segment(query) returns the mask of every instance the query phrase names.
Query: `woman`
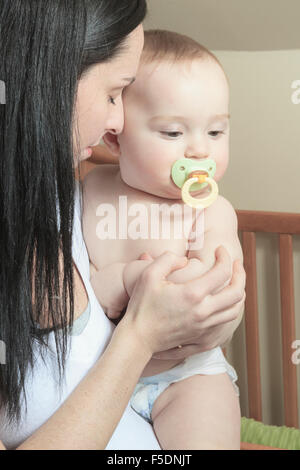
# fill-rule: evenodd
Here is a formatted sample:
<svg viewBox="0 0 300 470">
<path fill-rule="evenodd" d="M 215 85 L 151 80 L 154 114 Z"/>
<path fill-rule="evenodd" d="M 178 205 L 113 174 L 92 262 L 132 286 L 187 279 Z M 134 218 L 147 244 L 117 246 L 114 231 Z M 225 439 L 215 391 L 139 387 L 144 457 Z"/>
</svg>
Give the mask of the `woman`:
<svg viewBox="0 0 300 470">
<path fill-rule="evenodd" d="M 240 321 L 244 297 L 245 270 L 236 262 L 230 285 L 215 295 L 209 295 L 231 278 L 229 255 L 223 247 L 216 251 L 216 266 L 200 278 L 182 286 L 164 282 L 170 272 L 183 267 L 187 261 L 167 252 L 154 261 L 143 273 L 128 304 L 127 312 L 116 328 L 106 317 L 98 303 L 89 282 L 89 262 L 82 236 L 80 221 L 80 192 L 74 178 L 75 167 L 90 156 L 90 146 L 97 144 L 106 132 L 120 133 L 123 127 L 122 90 L 134 79 L 143 45 L 143 21 L 146 10 L 145 0 L 52 0 L 28 1 L 3 0 L 0 15 L 0 41 L 1 47 L 0 78 L 5 84 L 6 94 L 5 105 L 0 106 L 0 158 L 1 164 L 0 187 L 1 196 L 0 339 L 6 346 L 6 362 L 0 366 L 0 434 L 1 448 L 36 449 L 155 449 L 159 448 L 151 426 L 134 413 L 128 405 L 130 397 L 142 371 L 153 354 L 162 360 L 180 358 L 224 344 L 232 335 Z M 85 315 L 89 308 L 89 321 L 78 335 L 78 323 Z"/>
</svg>

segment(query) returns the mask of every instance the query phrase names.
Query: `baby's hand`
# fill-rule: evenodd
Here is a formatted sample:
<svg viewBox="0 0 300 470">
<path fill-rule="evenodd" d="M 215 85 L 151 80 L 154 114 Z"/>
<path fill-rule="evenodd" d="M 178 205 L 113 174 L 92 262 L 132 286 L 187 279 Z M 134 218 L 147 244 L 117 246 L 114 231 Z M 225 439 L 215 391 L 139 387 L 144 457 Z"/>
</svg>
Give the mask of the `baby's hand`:
<svg viewBox="0 0 300 470">
<path fill-rule="evenodd" d="M 193 280 L 199 277 L 203 274 L 208 271 L 208 269 L 203 262 L 196 258 L 188 259 L 188 263 L 185 267 L 178 270 L 173 271 L 168 277 L 168 281 L 175 283 L 185 283 L 189 281 Z"/>
<path fill-rule="evenodd" d="M 111 319 L 118 319 L 126 308 L 131 294 L 135 284 L 140 274 L 154 259 L 147 253 L 143 253 L 138 260 L 135 260 L 126 264 L 119 264 L 112 265 L 106 269 L 104 274 L 106 277 L 105 282 L 102 276 L 102 303 L 102 305 L 107 316 Z M 109 277 L 110 281 L 107 282 Z"/>
<path fill-rule="evenodd" d="M 123 263 L 113 263 L 98 270 L 96 269 L 91 270 L 91 276 L 90 280 L 96 296 L 106 315 L 110 318 L 118 318 L 124 307 L 126 307 L 129 301 L 129 299 L 123 283 L 123 272 L 126 265 Z"/>
<path fill-rule="evenodd" d="M 152 263 L 153 259 L 148 253 L 143 253 L 138 259 L 130 262 L 125 266 L 123 276 L 123 280 L 125 288 L 129 297 L 131 297 L 135 285 L 141 274 L 148 265 Z"/>
<path fill-rule="evenodd" d="M 178 270 L 173 271 L 167 278 L 167 280 L 176 283 L 184 283 L 197 278 L 206 272 L 208 269 L 203 262 L 198 259 L 192 258 L 194 259 L 188 259 L 188 263 L 185 267 Z M 139 256 L 139 260 L 148 261 L 148 263 L 143 264 L 139 264 L 140 269 L 144 269 L 155 259 L 151 255 L 146 252 Z"/>
</svg>

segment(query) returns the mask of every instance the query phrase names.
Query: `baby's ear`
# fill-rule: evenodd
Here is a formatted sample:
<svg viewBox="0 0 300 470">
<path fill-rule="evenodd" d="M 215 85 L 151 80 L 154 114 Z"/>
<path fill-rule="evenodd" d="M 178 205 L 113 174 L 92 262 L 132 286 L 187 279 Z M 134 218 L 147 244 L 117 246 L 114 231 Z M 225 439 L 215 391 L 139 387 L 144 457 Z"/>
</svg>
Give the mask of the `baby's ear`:
<svg viewBox="0 0 300 470">
<path fill-rule="evenodd" d="M 103 140 L 106 145 L 114 156 L 119 157 L 120 155 L 120 146 L 118 140 L 118 135 L 113 134 L 108 132 L 103 136 Z"/>
</svg>

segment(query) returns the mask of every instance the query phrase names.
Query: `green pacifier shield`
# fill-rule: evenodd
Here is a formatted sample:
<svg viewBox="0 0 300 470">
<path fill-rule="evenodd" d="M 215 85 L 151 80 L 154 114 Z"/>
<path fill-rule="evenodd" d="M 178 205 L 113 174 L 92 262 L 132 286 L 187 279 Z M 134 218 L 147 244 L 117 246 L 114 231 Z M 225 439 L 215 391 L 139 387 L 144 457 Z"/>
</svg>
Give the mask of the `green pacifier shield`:
<svg viewBox="0 0 300 470">
<path fill-rule="evenodd" d="M 209 177 L 213 179 L 216 169 L 216 165 L 214 161 L 210 159 L 205 160 L 197 162 L 184 158 L 183 158 L 176 161 L 172 167 L 172 173 L 171 171 L 172 178 L 175 184 L 181 189 L 187 179 L 189 174 L 194 171 L 201 170 L 206 171 Z M 206 187 L 208 183 L 194 183 L 189 190 L 194 191 L 202 189 Z"/>
</svg>

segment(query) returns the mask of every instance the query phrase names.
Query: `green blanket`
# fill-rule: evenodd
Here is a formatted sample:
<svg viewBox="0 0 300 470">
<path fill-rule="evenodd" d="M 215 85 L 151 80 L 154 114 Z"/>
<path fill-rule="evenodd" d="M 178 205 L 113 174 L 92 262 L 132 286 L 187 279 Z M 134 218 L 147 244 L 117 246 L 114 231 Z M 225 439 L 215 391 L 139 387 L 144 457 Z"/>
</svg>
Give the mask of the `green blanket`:
<svg viewBox="0 0 300 470">
<path fill-rule="evenodd" d="M 241 441 L 251 443 L 291 450 L 300 450 L 300 429 L 297 429 L 284 426 L 280 426 L 266 425 L 257 421 L 243 417 L 241 421 Z"/>
</svg>

